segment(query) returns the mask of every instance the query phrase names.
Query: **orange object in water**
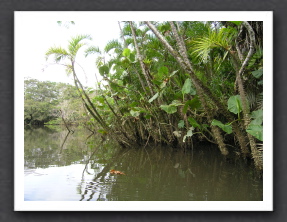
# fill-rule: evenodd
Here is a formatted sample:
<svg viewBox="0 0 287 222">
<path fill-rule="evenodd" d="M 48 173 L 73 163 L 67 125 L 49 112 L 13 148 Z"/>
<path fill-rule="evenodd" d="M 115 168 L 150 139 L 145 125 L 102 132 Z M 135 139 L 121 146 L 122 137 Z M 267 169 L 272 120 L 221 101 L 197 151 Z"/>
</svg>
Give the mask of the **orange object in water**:
<svg viewBox="0 0 287 222">
<path fill-rule="evenodd" d="M 113 174 L 118 174 L 125 175 L 123 172 L 114 170 L 113 168 L 111 171 L 110 169 L 110 173 Z"/>
</svg>

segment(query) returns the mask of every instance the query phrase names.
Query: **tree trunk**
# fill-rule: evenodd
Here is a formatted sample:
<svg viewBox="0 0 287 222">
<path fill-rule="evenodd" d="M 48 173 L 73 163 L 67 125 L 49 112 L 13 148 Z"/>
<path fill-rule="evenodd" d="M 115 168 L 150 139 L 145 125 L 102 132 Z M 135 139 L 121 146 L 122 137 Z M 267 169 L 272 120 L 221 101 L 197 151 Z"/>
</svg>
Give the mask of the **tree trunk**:
<svg viewBox="0 0 287 222">
<path fill-rule="evenodd" d="M 244 21 L 243 24 L 246 28 L 248 31 L 250 39 L 250 42 L 249 51 L 239 70 L 236 71 L 236 76 L 238 89 L 242 103 L 242 109 L 244 117 L 244 124 L 246 130 L 251 121 L 250 116 L 250 110 L 244 87 L 243 81 L 241 77 L 243 73 L 245 68 L 254 52 L 255 38 L 255 34 L 252 28 L 249 23 Z M 248 133 L 247 133 L 250 145 L 252 156 L 254 160 L 255 164 L 257 168 L 262 169 L 263 165 L 263 163 L 257 158 L 259 155 L 259 151 L 258 151 L 254 137 Z"/>
<path fill-rule="evenodd" d="M 132 22 L 129 22 L 130 24 L 131 29 L 133 37 L 135 47 L 137 54 L 137 56 L 139 60 L 142 71 L 148 85 L 151 95 L 152 97 L 154 94 L 151 83 L 149 79 L 149 77 L 147 71 L 146 71 L 142 56 L 139 49 L 136 38 L 136 34 Z"/>
</svg>

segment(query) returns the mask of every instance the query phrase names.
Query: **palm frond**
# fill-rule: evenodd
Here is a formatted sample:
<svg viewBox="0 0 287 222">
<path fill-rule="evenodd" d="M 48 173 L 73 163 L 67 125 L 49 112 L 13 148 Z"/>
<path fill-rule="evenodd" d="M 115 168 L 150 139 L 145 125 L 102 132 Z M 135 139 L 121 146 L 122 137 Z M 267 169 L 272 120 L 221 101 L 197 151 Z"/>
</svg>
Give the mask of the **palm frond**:
<svg viewBox="0 0 287 222">
<path fill-rule="evenodd" d="M 85 43 L 80 44 L 81 41 L 86 39 L 90 40 L 93 39 L 89 36 L 91 35 L 79 35 L 77 36 L 72 38 L 69 42 L 68 48 L 71 55 L 75 56 L 79 49 L 80 48 L 85 45 L 87 44 Z"/>
<path fill-rule="evenodd" d="M 93 46 L 88 47 L 85 51 L 85 57 L 86 57 L 91 54 L 101 54 L 101 52 L 99 48 L 100 47 Z"/>
<path fill-rule="evenodd" d="M 123 36 L 131 36 L 132 34 L 130 25 L 127 23 L 125 23 L 122 29 L 122 32 Z"/>
<path fill-rule="evenodd" d="M 194 41 L 193 50 L 192 54 L 193 54 L 197 57 L 201 58 L 202 61 L 206 62 L 208 59 L 210 52 L 211 49 L 216 46 L 212 41 L 211 39 L 207 37 L 203 37 L 203 38 Z"/>
<path fill-rule="evenodd" d="M 254 66 L 255 63 L 263 64 L 263 51 L 262 47 L 256 47 L 256 52 L 252 55 L 251 59 L 250 59 L 247 67 L 250 68 L 253 66 Z"/>
<path fill-rule="evenodd" d="M 66 58 L 69 57 L 69 53 L 64 49 L 61 47 L 51 47 L 51 49 L 50 47 L 46 53 L 45 52 L 46 57 L 46 61 L 51 55 L 54 55 L 54 59 L 57 63 Z"/>
<path fill-rule="evenodd" d="M 103 64 L 104 58 L 100 56 L 99 55 L 96 59 L 95 64 L 96 62 L 96 65 L 98 68 L 104 64 L 104 62 Z"/>
<path fill-rule="evenodd" d="M 122 49 L 122 47 L 121 43 L 117 40 L 113 40 L 109 41 L 106 45 L 104 49 L 104 50 L 107 54 L 110 50 L 115 49 Z"/>
<path fill-rule="evenodd" d="M 209 55 L 211 50 L 214 48 L 221 48 L 227 51 L 229 51 L 233 43 L 233 39 L 235 38 L 236 34 L 237 33 L 235 29 L 226 28 L 222 28 L 218 31 L 214 30 L 210 30 L 208 36 L 197 39 L 193 41 L 193 53 L 191 54 L 194 54 L 202 59 L 202 61 L 207 61 Z"/>
<path fill-rule="evenodd" d="M 133 39 L 131 38 L 126 38 L 125 40 L 126 46 L 128 46 L 133 43 Z"/>
</svg>

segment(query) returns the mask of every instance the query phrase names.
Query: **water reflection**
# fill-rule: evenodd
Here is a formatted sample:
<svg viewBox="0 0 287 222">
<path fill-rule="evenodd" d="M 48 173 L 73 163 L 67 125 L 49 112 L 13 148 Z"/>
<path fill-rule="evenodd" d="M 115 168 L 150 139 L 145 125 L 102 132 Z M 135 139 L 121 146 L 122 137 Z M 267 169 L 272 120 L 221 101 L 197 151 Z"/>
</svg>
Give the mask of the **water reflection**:
<svg viewBox="0 0 287 222">
<path fill-rule="evenodd" d="M 78 129 L 72 135 L 61 129 L 38 128 L 36 129 L 25 129 L 25 200 L 104 201 L 151 201 L 164 200 L 168 201 L 181 200 L 191 201 L 256 200 L 263 200 L 262 180 L 257 177 L 252 167 L 238 159 L 227 161 L 218 153 L 218 149 L 210 146 L 194 147 L 194 152 L 174 149 L 166 147 L 151 147 L 128 149 L 119 148 L 113 141 L 102 141 L 100 137 L 92 136 L 87 131 Z M 115 175 L 110 173 L 111 169 L 120 170 L 127 175 Z"/>
</svg>

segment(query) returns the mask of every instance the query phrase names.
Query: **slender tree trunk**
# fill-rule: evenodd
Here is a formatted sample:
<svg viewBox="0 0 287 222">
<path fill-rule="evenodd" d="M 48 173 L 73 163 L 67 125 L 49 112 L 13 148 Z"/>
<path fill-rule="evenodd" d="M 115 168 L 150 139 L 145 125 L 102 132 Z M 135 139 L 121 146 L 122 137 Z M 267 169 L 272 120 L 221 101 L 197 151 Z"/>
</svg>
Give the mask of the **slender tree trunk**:
<svg viewBox="0 0 287 222">
<path fill-rule="evenodd" d="M 250 38 L 250 42 L 249 51 L 239 70 L 236 72 L 236 76 L 238 89 L 242 103 L 242 109 L 244 117 L 244 124 L 246 130 L 251 121 L 250 116 L 250 110 L 244 87 L 243 81 L 241 77 L 243 73 L 245 68 L 254 52 L 255 40 L 255 34 L 252 28 L 248 22 L 244 21 L 243 24 L 248 31 L 249 36 Z M 252 156 L 254 160 L 255 164 L 257 168 L 262 169 L 263 165 L 263 164 L 258 157 L 259 155 L 259 151 L 258 151 L 254 137 L 248 133 L 247 133 L 250 145 Z"/>
<path fill-rule="evenodd" d="M 137 54 L 140 64 L 141 68 L 147 83 L 152 97 L 154 94 L 151 83 L 149 79 L 149 77 L 147 71 L 146 71 L 142 56 L 139 49 L 136 38 L 136 35 L 133 24 L 134 23 L 130 22 L 129 21 L 133 37 L 135 47 Z"/>
<path fill-rule="evenodd" d="M 80 92 L 81 98 L 86 107 L 94 118 L 107 130 L 109 128 L 96 109 L 94 105 L 91 101 L 89 97 L 86 93 L 84 88 L 78 78 L 75 72 L 74 67 L 74 63 L 72 60 L 72 69 L 74 80 L 75 86 L 77 87 L 79 94 Z M 92 109 L 91 110 L 88 106 L 90 105 Z M 87 104 L 85 100 L 85 98 L 88 102 Z M 83 97 L 84 95 L 84 99 Z"/>
</svg>

